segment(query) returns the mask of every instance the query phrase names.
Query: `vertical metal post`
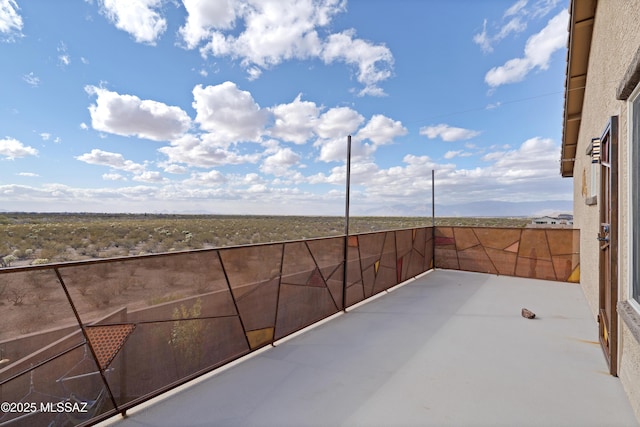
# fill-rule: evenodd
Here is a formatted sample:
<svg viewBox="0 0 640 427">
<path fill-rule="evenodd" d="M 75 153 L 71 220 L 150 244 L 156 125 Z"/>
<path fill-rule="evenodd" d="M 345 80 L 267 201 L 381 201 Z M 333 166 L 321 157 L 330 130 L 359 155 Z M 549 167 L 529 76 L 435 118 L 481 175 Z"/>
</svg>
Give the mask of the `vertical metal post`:
<svg viewBox="0 0 640 427">
<path fill-rule="evenodd" d="M 432 175 L 431 173 L 432 181 L 432 227 L 435 227 L 435 194 L 434 175 L 434 171 L 432 168 Z"/>
<path fill-rule="evenodd" d="M 434 178 L 435 172 L 432 168 L 432 225 L 432 258 L 433 268 L 435 269 L 436 264 L 435 259 L 435 252 L 436 254 L 435 247 L 436 249 L 435 240 L 435 180 Z"/>
<path fill-rule="evenodd" d="M 89 349 L 93 360 L 99 372 L 103 384 L 108 393 L 112 404 L 115 410 L 122 413 L 122 411 L 119 407 L 105 375 L 105 370 L 101 366 L 93 345 L 90 340 L 85 325 L 81 319 L 78 311 L 71 297 L 67 287 L 58 268 L 53 268 L 54 271 L 65 294 L 80 328 L 86 345 Z"/>
<path fill-rule="evenodd" d="M 342 298 L 343 306 L 343 311 L 346 311 L 347 266 L 348 262 L 348 250 L 349 228 L 349 218 L 350 196 L 350 180 L 351 158 L 351 135 L 348 135 L 347 144 L 346 174 L 346 186 L 345 209 L 344 253 L 343 280 Z"/>
</svg>

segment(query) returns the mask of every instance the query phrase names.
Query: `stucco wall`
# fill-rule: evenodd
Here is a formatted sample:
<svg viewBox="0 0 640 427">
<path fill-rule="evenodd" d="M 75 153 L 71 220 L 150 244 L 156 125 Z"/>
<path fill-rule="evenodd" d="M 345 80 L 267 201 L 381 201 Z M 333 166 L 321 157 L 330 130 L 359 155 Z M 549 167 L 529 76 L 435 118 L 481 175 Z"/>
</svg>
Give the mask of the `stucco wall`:
<svg viewBox="0 0 640 427">
<path fill-rule="evenodd" d="M 619 115 L 619 261 L 618 265 L 620 300 L 629 299 L 629 255 L 631 228 L 629 216 L 630 202 L 628 119 L 628 103 L 616 99 L 616 90 L 629 66 L 632 58 L 640 46 L 640 9 L 636 3 L 625 0 L 599 0 L 597 8 L 592 41 L 581 125 L 574 171 L 574 225 L 581 230 L 581 283 L 595 319 L 598 308 L 598 272 L 599 250 L 596 238 L 599 228 L 600 197 L 597 205 L 586 206 L 583 186 L 585 181 L 588 189 L 591 178 L 590 157 L 585 153 L 592 138 L 600 136 L 611 115 Z M 619 376 L 628 394 L 636 415 L 640 419 L 640 344 L 631 334 L 623 321 L 619 317 Z"/>
</svg>

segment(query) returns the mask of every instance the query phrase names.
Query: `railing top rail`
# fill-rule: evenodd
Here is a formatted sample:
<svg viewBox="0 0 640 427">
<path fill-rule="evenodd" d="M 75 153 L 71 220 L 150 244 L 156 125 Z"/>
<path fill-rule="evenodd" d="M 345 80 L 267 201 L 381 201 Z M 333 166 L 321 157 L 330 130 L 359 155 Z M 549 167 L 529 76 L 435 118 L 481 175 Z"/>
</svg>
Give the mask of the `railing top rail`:
<svg viewBox="0 0 640 427">
<path fill-rule="evenodd" d="M 245 244 L 210 248 L 192 249 L 176 251 L 145 254 L 102 258 L 96 258 L 84 260 L 70 261 L 33 265 L 0 268 L 0 274 L 4 274 L 25 271 L 48 270 L 73 266 L 92 265 L 102 263 L 110 263 L 141 259 L 153 257 L 166 257 L 189 254 L 250 247 L 259 247 L 279 245 L 291 243 L 326 240 L 345 237 L 343 233 L 334 235 L 302 239 L 287 240 L 271 242 Z M 427 229 L 433 227 L 429 226 L 382 230 L 377 230 L 366 232 L 349 234 L 355 236 L 372 234 L 384 232 L 395 232 L 399 231 L 419 229 L 423 228 Z"/>
</svg>

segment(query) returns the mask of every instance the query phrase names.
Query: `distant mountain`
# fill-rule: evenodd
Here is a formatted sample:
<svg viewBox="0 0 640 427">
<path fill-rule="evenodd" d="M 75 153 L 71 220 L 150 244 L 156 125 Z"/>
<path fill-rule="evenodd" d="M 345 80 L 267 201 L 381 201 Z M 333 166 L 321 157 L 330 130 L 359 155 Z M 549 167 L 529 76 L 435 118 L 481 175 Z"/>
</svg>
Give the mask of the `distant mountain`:
<svg viewBox="0 0 640 427">
<path fill-rule="evenodd" d="M 534 217 L 548 215 L 556 215 L 560 213 L 573 213 L 573 201 L 546 201 L 518 202 L 489 201 L 485 202 L 472 202 L 463 204 L 447 205 L 435 205 L 435 217 Z M 353 215 L 374 216 L 431 216 L 431 204 L 412 205 L 398 204 L 389 206 L 382 206 L 360 212 L 354 209 Z"/>
</svg>

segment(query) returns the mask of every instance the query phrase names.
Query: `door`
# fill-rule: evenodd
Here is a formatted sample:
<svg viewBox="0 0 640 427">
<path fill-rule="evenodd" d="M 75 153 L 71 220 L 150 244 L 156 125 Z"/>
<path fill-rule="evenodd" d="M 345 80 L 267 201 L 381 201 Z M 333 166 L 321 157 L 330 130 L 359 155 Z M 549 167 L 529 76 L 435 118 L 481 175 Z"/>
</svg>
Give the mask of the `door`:
<svg viewBox="0 0 640 427">
<path fill-rule="evenodd" d="M 599 311 L 598 315 L 599 331 L 599 339 L 609 366 L 609 372 L 617 377 L 617 339 L 618 331 L 616 306 L 618 301 L 617 254 L 618 241 L 617 236 L 618 226 L 617 222 L 618 212 L 618 116 L 612 116 L 609 121 L 600 140 L 600 148 L 601 164 L 600 175 L 601 179 L 599 212 L 600 216 L 600 223 L 598 237 L 600 247 L 599 274 Z"/>
</svg>

